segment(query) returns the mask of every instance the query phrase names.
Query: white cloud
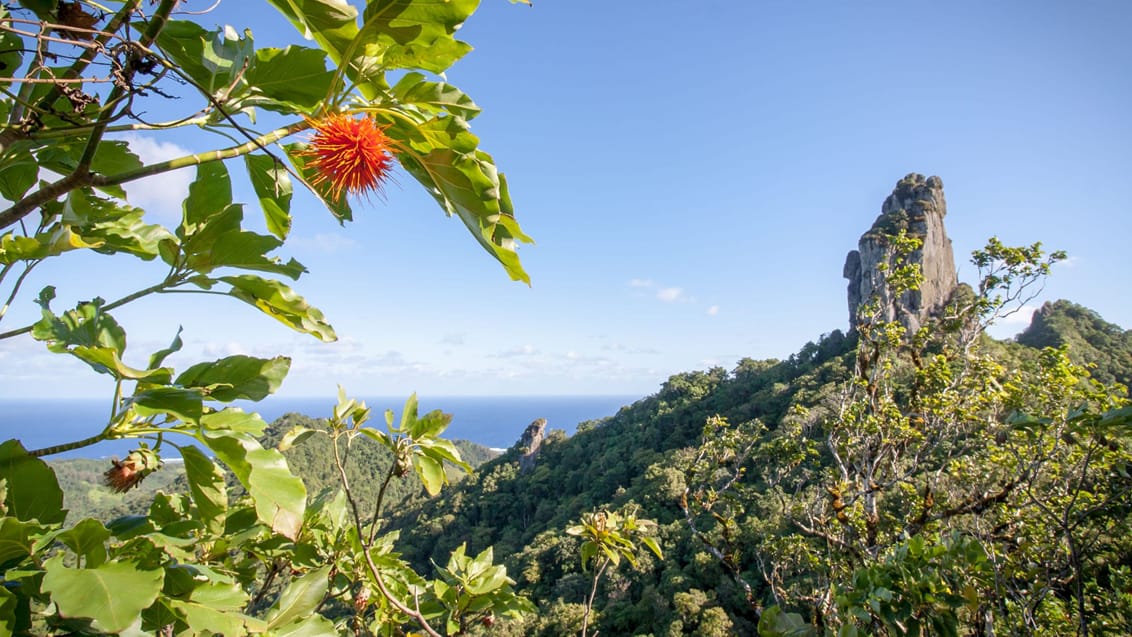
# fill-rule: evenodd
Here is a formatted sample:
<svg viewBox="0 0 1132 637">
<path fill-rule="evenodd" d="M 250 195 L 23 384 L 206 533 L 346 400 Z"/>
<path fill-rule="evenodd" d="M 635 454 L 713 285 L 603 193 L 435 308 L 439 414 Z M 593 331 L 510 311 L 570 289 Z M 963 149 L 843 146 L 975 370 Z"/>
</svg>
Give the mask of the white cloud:
<svg viewBox="0 0 1132 637">
<path fill-rule="evenodd" d="M 441 344 L 457 346 L 465 344 L 466 335 L 463 333 L 449 333 L 444 335 L 440 341 Z"/>
<path fill-rule="evenodd" d="M 182 168 L 133 181 L 123 185 L 127 193 L 129 202 L 161 220 L 170 223 L 179 222 L 181 215 L 181 204 L 187 193 L 194 174 L 190 168 Z M 135 133 L 126 133 L 120 137 L 128 142 L 131 150 L 140 157 L 143 163 L 147 165 L 191 154 L 193 152 L 174 143 L 161 141 Z"/>
<path fill-rule="evenodd" d="M 527 357 L 537 355 L 540 351 L 532 345 L 526 344 L 522 346 L 502 351 L 494 355 L 497 358 L 504 358 Z"/>
<path fill-rule="evenodd" d="M 706 313 L 710 316 L 715 316 L 719 314 L 720 309 L 719 305 L 713 305 L 707 308 Z"/>
<path fill-rule="evenodd" d="M 662 288 L 657 291 L 656 298 L 663 302 L 670 303 L 685 300 L 683 289 L 678 287 L 669 287 L 667 288 Z"/>
<path fill-rule="evenodd" d="M 656 287 L 656 283 L 650 279 L 642 279 L 634 278 L 629 281 L 628 284 L 629 287 L 650 289 Z"/>
</svg>

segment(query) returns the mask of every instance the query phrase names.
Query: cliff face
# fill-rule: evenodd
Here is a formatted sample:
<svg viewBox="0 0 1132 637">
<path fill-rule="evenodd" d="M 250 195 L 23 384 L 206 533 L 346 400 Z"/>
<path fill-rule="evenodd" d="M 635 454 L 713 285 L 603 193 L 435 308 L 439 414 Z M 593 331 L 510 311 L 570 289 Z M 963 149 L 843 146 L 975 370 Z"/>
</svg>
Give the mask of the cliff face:
<svg viewBox="0 0 1132 637">
<path fill-rule="evenodd" d="M 541 445 L 545 437 L 545 431 L 548 421 L 544 418 L 539 418 L 532 422 L 526 429 L 519 440 L 518 445 L 522 454 L 519 459 L 520 471 L 525 472 L 532 470 L 536 464 Z"/>
<path fill-rule="evenodd" d="M 848 279 L 848 301 L 851 333 L 860 321 L 862 305 L 877 297 L 881 317 L 886 321 L 898 320 L 911 332 L 917 330 L 928 316 L 946 303 L 958 285 L 952 246 L 945 230 L 943 220 L 947 213 L 942 182 L 938 177 L 926 177 L 913 173 L 900 180 L 892 193 L 883 203 L 880 214 L 870 229 L 861 236 L 857 249 L 848 253 L 842 275 Z M 885 235 L 897 234 L 901 229 L 923 241 L 922 247 L 908 256 L 908 262 L 920 264 L 924 280 L 919 289 L 893 298 L 885 286 L 887 275 L 879 266 L 883 264 L 896 265 L 893 250 L 884 239 Z"/>
</svg>

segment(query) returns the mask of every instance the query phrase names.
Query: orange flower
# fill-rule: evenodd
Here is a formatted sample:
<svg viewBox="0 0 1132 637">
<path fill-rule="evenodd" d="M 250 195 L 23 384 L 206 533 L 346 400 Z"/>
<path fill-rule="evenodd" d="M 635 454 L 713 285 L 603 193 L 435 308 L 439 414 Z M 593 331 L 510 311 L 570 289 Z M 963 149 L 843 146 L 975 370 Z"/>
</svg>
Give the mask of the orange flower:
<svg viewBox="0 0 1132 637">
<path fill-rule="evenodd" d="M 315 131 L 309 146 L 301 155 L 310 159 L 307 165 L 316 173 L 311 181 L 314 186 L 328 185 L 329 193 L 337 200 L 341 200 L 345 192 L 356 194 L 380 193 L 383 183 L 392 168 L 393 162 L 391 143 L 381 127 L 369 116 L 355 117 L 349 114 L 330 114 L 319 120 L 308 120 Z"/>
</svg>

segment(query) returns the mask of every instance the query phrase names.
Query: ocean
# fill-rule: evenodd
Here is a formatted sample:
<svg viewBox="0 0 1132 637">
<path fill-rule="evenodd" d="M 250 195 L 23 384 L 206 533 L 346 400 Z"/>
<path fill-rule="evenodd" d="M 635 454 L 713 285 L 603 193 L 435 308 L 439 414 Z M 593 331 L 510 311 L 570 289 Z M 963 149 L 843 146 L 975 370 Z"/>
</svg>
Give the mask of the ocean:
<svg viewBox="0 0 1132 637">
<path fill-rule="evenodd" d="M 562 429 L 572 435 L 578 423 L 613 415 L 622 407 L 638 400 L 640 396 L 528 396 L 458 397 L 421 397 L 419 410 L 422 414 L 437 408 L 454 415 L 453 421 L 444 436 L 451 439 L 466 439 L 492 448 L 508 448 L 514 444 L 528 425 L 537 418 L 547 418 L 549 429 Z M 0 441 L 18 437 L 27 449 L 37 449 L 82 439 L 97 434 L 105 424 L 109 410 L 109 400 L 78 399 L 58 400 L 0 399 Z M 335 398 L 290 398 L 270 397 L 259 403 L 240 403 L 244 410 L 258 412 L 269 423 L 287 413 L 295 412 L 314 417 L 326 417 L 335 405 Z M 105 442 L 49 457 L 50 459 L 124 457 L 137 441 L 122 440 Z M 363 398 L 374 411 L 370 425 L 384 428 L 383 412 L 388 408 L 399 414 L 406 397 Z"/>
</svg>

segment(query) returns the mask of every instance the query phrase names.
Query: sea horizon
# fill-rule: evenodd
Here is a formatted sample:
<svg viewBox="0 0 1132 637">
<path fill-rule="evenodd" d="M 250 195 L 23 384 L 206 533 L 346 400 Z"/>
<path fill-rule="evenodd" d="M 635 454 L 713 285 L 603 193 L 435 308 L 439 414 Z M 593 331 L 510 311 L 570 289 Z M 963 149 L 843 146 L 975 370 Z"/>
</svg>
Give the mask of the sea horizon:
<svg viewBox="0 0 1132 637">
<path fill-rule="evenodd" d="M 547 418 L 549 429 L 561 429 L 571 436 L 579 423 L 614 415 L 621 408 L 644 397 L 633 395 L 523 395 L 501 396 L 418 396 L 420 414 L 436 409 L 453 414 L 453 421 L 444 436 L 450 439 L 463 439 L 495 449 L 506 449 L 515 444 L 528 425 L 538 418 Z M 78 440 L 97 434 L 105 424 L 109 402 L 106 398 L 0 398 L 0 441 L 16 438 L 28 449 L 38 449 Z M 298 413 L 314 418 L 327 417 L 337 402 L 333 397 L 289 397 L 271 396 L 259 402 L 237 401 L 234 406 L 259 413 L 268 424 L 288 413 Z M 101 442 L 90 446 L 51 456 L 48 459 L 123 457 L 139 441 L 127 439 Z M 383 412 L 391 408 L 398 416 L 408 396 L 357 396 L 373 410 L 372 426 L 384 428 Z"/>
</svg>

